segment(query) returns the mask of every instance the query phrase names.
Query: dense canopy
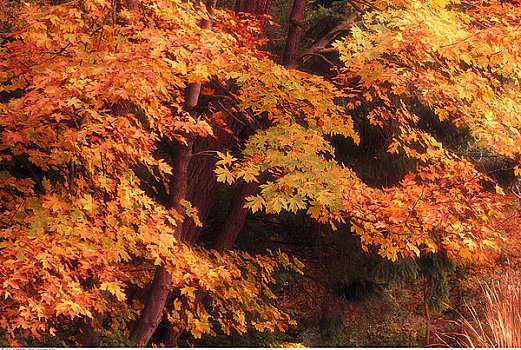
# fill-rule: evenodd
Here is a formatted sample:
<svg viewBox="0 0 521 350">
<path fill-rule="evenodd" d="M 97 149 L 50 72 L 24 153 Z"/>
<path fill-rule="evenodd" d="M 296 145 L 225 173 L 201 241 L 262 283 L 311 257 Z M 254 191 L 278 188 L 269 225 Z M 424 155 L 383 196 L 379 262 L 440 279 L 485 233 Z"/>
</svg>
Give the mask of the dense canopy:
<svg viewBox="0 0 521 350">
<path fill-rule="evenodd" d="M 441 252 L 455 259 L 486 261 L 518 229 L 516 199 L 471 155 L 479 151 L 517 164 L 521 150 L 520 32 L 521 6 L 517 1 L 454 2 L 430 0 L 378 3 L 355 10 L 363 12 L 347 36 L 332 43 L 340 58 L 331 78 L 283 67 L 261 48 L 261 20 L 183 0 L 137 0 L 133 1 L 75 0 L 57 4 L 19 3 L 6 4 L 2 14 L 3 31 L 0 47 L 0 327 L 13 346 L 30 336 L 39 339 L 83 321 L 95 330 L 108 326 L 127 335 L 140 346 L 147 346 L 151 335 L 130 335 L 140 322 L 155 331 L 162 315 L 174 329 L 195 335 L 237 332 L 281 330 L 294 323 L 275 300 L 276 270 L 302 273 L 303 264 L 282 251 L 261 254 L 215 248 L 185 233 L 186 223 L 205 227 L 202 205 L 188 196 L 190 186 L 206 186 L 186 174 L 189 166 L 204 156 L 214 160 L 207 173 L 224 184 L 259 184 L 258 190 L 247 194 L 243 206 L 251 211 L 277 215 L 286 212 L 306 215 L 335 229 L 351 231 L 361 240 L 360 248 L 393 261 Z M 394 183 L 374 185 L 355 166 L 339 155 L 342 147 L 357 148 L 366 135 L 355 128 L 363 120 L 385 137 L 387 157 L 404 160 L 407 171 Z M 163 297 L 155 322 L 143 321 L 152 304 L 134 293 L 154 290 L 160 275 L 167 279 L 158 291 Z M 464 151 L 428 125 L 437 124 L 469 134 Z M 508 171 L 520 175 L 518 166 Z"/>
</svg>

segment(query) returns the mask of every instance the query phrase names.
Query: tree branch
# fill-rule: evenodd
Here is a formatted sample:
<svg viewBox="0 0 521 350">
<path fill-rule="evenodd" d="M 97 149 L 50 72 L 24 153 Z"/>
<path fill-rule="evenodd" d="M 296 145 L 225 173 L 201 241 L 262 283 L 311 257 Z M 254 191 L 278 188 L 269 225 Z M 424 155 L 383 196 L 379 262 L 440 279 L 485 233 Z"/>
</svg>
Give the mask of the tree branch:
<svg viewBox="0 0 521 350">
<path fill-rule="evenodd" d="M 318 40 L 307 50 L 300 55 L 300 59 L 305 62 L 307 56 L 315 55 L 319 55 L 324 53 L 336 51 L 336 49 L 331 47 L 327 48 L 326 46 L 330 44 L 338 35 L 349 30 L 352 26 L 356 24 L 356 20 L 359 14 L 358 12 L 354 12 L 332 29 L 328 33 Z"/>
</svg>

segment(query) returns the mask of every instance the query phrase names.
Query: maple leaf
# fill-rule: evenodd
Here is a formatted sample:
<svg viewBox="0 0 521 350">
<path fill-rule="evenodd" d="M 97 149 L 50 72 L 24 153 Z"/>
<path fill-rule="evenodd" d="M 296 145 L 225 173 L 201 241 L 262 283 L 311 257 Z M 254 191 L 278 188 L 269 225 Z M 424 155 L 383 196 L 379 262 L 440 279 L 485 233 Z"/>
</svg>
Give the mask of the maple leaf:
<svg viewBox="0 0 521 350">
<path fill-rule="evenodd" d="M 181 293 L 187 296 L 188 297 L 193 299 L 195 296 L 195 288 L 190 286 L 186 286 L 182 288 L 181 289 Z"/>
<path fill-rule="evenodd" d="M 217 156 L 221 159 L 216 162 L 216 165 L 231 165 L 236 159 L 228 152 L 225 153 L 227 154 L 223 154 L 222 152 L 217 151 Z"/>
<path fill-rule="evenodd" d="M 124 301 L 126 300 L 126 296 L 123 290 L 123 289 L 119 283 L 113 282 L 103 282 L 100 287 L 100 290 L 105 290 L 115 296 L 118 301 Z"/>
<path fill-rule="evenodd" d="M 94 200 L 90 194 L 87 194 L 79 200 L 79 202 L 85 210 L 91 213 L 94 211 L 96 205 L 95 204 Z"/>
<path fill-rule="evenodd" d="M 234 180 L 234 176 L 226 166 L 222 166 L 224 167 L 218 167 L 214 170 L 217 175 L 217 181 L 220 182 L 226 182 L 224 183 L 232 184 Z"/>
<path fill-rule="evenodd" d="M 285 198 L 279 197 L 274 197 L 276 198 L 272 198 L 266 203 L 266 207 L 267 211 L 271 211 L 277 213 L 278 213 L 283 209 L 287 209 L 287 201 Z"/>
<path fill-rule="evenodd" d="M 251 209 L 253 213 L 254 213 L 261 210 L 265 207 L 266 203 L 263 197 L 259 195 L 254 195 L 256 196 L 249 196 L 245 198 L 246 202 L 245 207 Z"/>
<path fill-rule="evenodd" d="M 289 210 L 295 213 L 300 209 L 304 209 L 306 208 L 306 204 L 305 201 L 297 196 L 293 197 L 291 197 L 291 198 L 287 200 L 288 206 L 288 210 Z"/>
</svg>

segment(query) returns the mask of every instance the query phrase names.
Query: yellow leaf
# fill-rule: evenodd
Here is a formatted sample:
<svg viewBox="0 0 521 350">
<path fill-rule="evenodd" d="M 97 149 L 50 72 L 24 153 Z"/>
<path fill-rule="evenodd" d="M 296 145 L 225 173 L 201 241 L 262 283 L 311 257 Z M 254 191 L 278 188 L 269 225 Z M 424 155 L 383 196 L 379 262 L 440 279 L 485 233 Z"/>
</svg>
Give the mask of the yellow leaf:
<svg viewBox="0 0 521 350">
<path fill-rule="evenodd" d="M 217 150 L 217 154 L 219 158 L 222 158 L 215 163 L 218 165 L 229 165 L 233 163 L 236 159 L 228 152 L 226 152 L 226 155 L 218 151 Z"/>
<path fill-rule="evenodd" d="M 254 213 L 263 209 L 263 208 L 266 204 L 264 200 L 260 195 L 255 195 L 257 196 L 252 196 L 246 197 L 246 201 L 245 208 L 250 208 L 252 211 Z"/>
<path fill-rule="evenodd" d="M 100 290 L 105 290 L 115 296 L 118 301 L 123 301 L 127 298 L 121 287 L 117 283 L 111 282 L 103 282 L 100 287 Z"/>
<path fill-rule="evenodd" d="M 230 184 L 232 184 L 234 180 L 234 176 L 233 175 L 226 166 L 222 167 L 219 167 L 215 169 L 215 173 L 217 174 L 217 181 L 220 182 L 224 182 Z"/>
<path fill-rule="evenodd" d="M 83 198 L 79 200 L 79 202 L 86 211 L 91 212 L 92 212 L 95 206 L 92 196 L 90 194 L 86 194 Z"/>
<path fill-rule="evenodd" d="M 287 209 L 287 202 L 284 198 L 280 197 L 277 197 L 270 199 L 267 205 L 267 209 L 271 210 L 277 213 L 278 213 L 283 209 Z"/>
</svg>

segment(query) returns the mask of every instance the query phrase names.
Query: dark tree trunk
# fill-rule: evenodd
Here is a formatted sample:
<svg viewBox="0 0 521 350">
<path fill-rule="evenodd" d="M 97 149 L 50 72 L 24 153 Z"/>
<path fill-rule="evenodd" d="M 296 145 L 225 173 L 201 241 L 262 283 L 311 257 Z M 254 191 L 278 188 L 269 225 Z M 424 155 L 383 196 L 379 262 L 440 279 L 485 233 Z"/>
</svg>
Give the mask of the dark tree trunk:
<svg viewBox="0 0 521 350">
<path fill-rule="evenodd" d="M 295 68 L 298 64 L 298 55 L 300 46 L 300 42 L 304 33 L 303 24 L 302 22 L 304 18 L 306 4 L 306 0 L 294 0 L 292 11 L 290 18 L 290 23 L 288 31 L 288 36 L 284 53 L 283 58 L 283 65 L 288 68 Z"/>
<path fill-rule="evenodd" d="M 144 308 L 131 335 L 131 339 L 140 347 L 146 347 L 150 339 L 156 330 L 161 320 L 164 307 L 172 286 L 172 281 L 170 275 L 164 266 L 157 266 L 153 280 L 146 297 Z M 185 199 L 188 180 L 188 167 L 192 154 L 192 141 L 185 145 L 179 145 L 175 159 L 172 171 L 173 176 L 170 185 L 170 207 L 180 213 L 183 213 L 182 207 L 180 203 L 184 197 Z M 175 232 L 176 238 L 180 240 L 182 233 L 183 224 L 179 224 Z"/>
<path fill-rule="evenodd" d="M 249 183 L 244 183 L 236 194 L 225 220 L 220 232 L 220 234 L 216 243 L 214 249 L 221 253 L 226 250 L 231 249 L 238 235 L 244 224 L 249 210 L 243 206 L 246 204 L 246 197 L 250 196 L 256 193 L 259 185 L 255 182 L 251 182 Z"/>
<path fill-rule="evenodd" d="M 153 280 L 146 298 L 145 306 L 141 313 L 140 317 L 131 335 L 131 339 L 141 347 L 145 347 L 156 330 L 161 321 L 163 310 L 172 287 L 172 281 L 170 275 L 164 266 L 157 266 Z M 193 138 L 185 144 L 178 147 L 172 171 L 173 176 L 170 185 L 170 197 L 169 206 L 182 214 L 182 208 L 179 202 L 187 196 L 188 176 L 188 168 L 192 155 Z M 201 88 L 201 83 L 193 83 L 188 85 L 185 94 L 185 110 L 191 113 L 198 104 Z M 212 28 L 212 20 L 213 10 L 217 0 L 208 0 L 206 5 L 210 16 L 210 20 L 204 20 L 201 24 L 201 28 L 209 30 Z M 178 225 L 175 233 L 176 237 L 179 241 L 183 241 L 186 236 L 183 231 L 183 224 Z"/>
<path fill-rule="evenodd" d="M 237 13 L 247 13 L 259 16 L 268 15 L 271 13 L 272 0 L 236 0 L 235 11 Z M 267 18 L 261 18 L 261 28 L 264 29 L 267 23 Z"/>
<path fill-rule="evenodd" d="M 205 222 L 211 207 L 216 190 L 217 184 L 214 172 L 215 164 L 216 160 L 211 156 L 201 155 L 194 158 L 189 167 L 189 181 L 187 195 L 187 199 L 198 212 L 198 217 L 201 222 Z M 183 240 L 188 243 L 195 243 L 200 235 L 201 227 L 198 227 L 192 219 L 188 219 L 183 222 Z M 202 148 L 219 140 L 211 139 L 198 139 L 194 145 L 194 154 L 202 150 L 217 150 L 222 151 L 220 146 L 215 143 L 215 147 Z"/>
<path fill-rule="evenodd" d="M 197 208 L 200 221 L 204 223 L 207 217 L 214 200 L 217 186 L 216 176 L 214 172 L 215 168 L 216 158 L 212 155 L 204 154 L 205 151 L 217 151 L 224 152 L 232 147 L 234 142 L 234 135 L 240 132 L 242 125 L 230 116 L 225 118 L 226 126 L 235 133 L 231 134 L 220 127 L 213 127 L 215 137 L 198 138 L 194 143 L 193 151 L 195 156 L 193 158 L 188 171 L 189 182 L 187 192 L 187 199 L 193 206 Z M 183 236 L 186 242 L 191 243 L 196 243 L 199 237 L 202 228 L 196 226 L 193 220 L 186 220 L 183 224 Z M 228 109 L 233 109 L 230 105 Z"/>
<path fill-rule="evenodd" d="M 138 347 L 146 347 L 150 339 L 160 323 L 162 314 L 172 283 L 170 275 L 163 266 L 158 266 L 156 269 L 153 281 L 150 287 L 150 291 L 147 295 L 145 306 L 135 327 L 131 335 L 131 340 L 135 342 Z"/>
</svg>

